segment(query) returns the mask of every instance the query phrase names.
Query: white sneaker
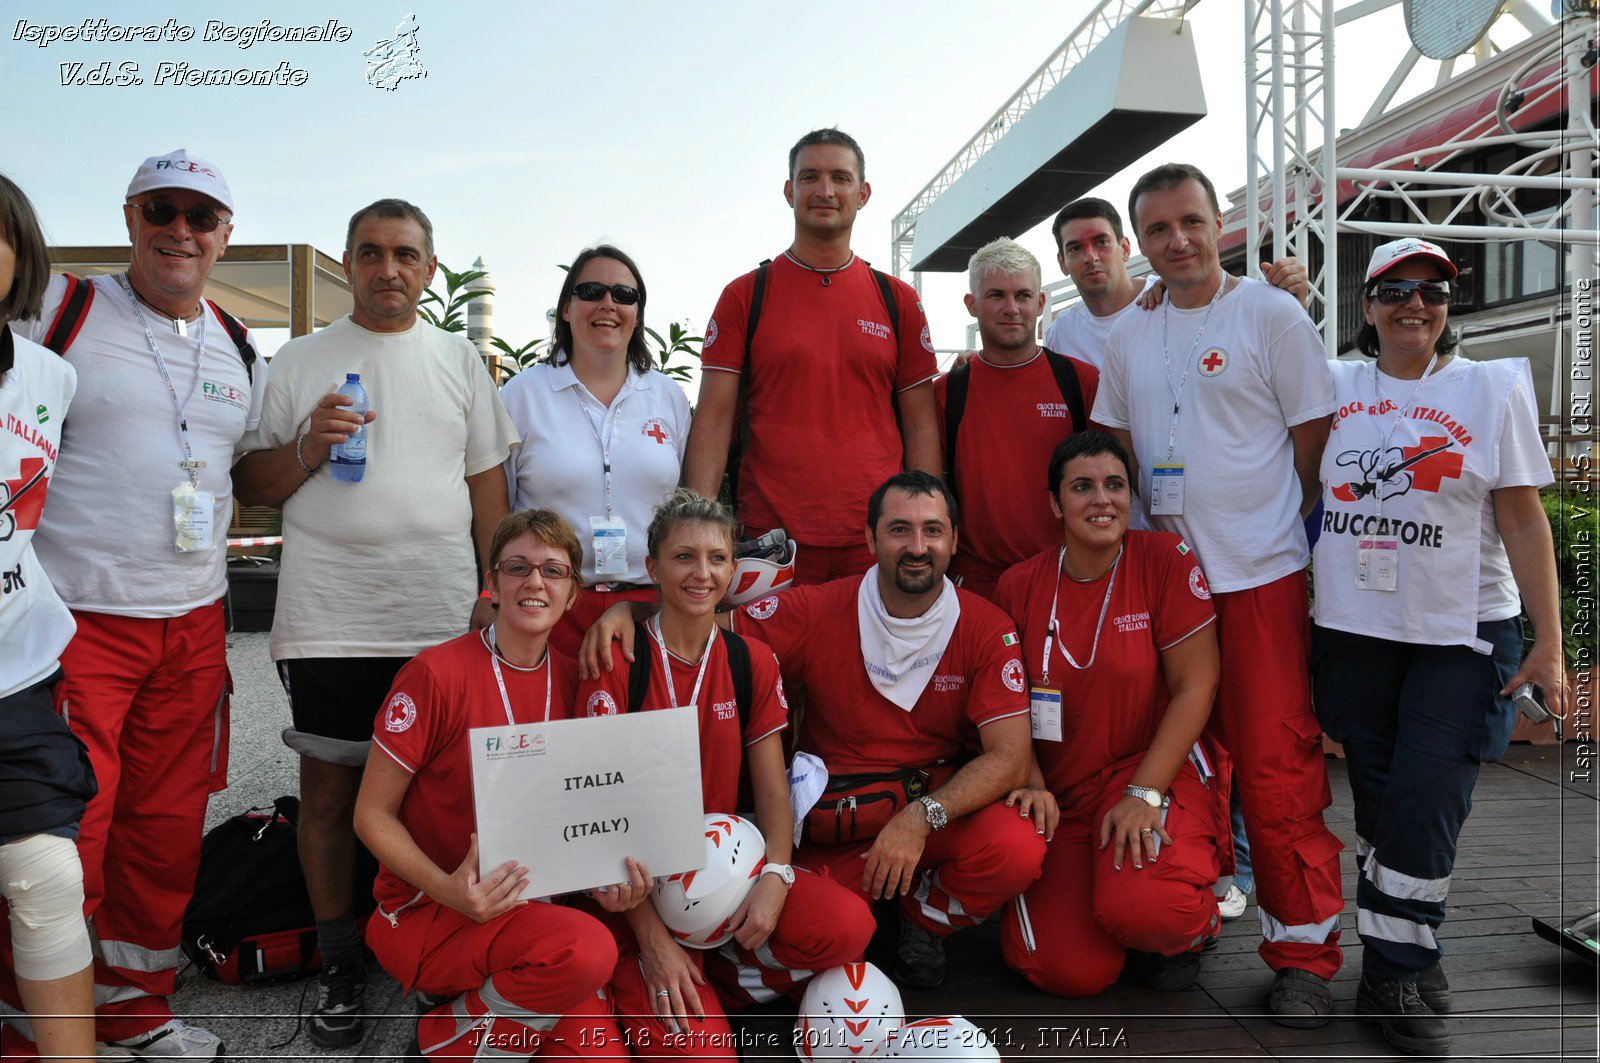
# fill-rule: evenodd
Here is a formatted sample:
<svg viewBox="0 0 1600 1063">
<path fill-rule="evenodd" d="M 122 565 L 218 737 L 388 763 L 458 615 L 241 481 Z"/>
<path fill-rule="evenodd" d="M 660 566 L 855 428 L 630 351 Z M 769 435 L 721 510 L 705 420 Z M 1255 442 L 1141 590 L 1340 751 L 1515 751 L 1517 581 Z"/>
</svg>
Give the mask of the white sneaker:
<svg viewBox="0 0 1600 1063">
<path fill-rule="evenodd" d="M 1219 915 L 1224 922 L 1235 920 L 1243 914 L 1247 906 L 1247 896 L 1235 885 L 1230 884 L 1226 894 L 1218 900 Z"/>
<path fill-rule="evenodd" d="M 221 1038 L 207 1030 L 191 1026 L 175 1018 L 144 1034 L 132 1038 L 96 1044 L 96 1053 L 99 1058 L 214 1059 L 222 1055 L 224 1046 Z"/>
</svg>

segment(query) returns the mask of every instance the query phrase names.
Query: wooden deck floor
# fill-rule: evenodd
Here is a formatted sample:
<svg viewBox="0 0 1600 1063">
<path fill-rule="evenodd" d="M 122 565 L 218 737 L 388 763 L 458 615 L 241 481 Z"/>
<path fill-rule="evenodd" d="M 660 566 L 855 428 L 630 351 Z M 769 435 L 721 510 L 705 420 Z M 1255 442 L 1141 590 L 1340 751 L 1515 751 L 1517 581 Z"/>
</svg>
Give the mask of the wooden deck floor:
<svg viewBox="0 0 1600 1063">
<path fill-rule="evenodd" d="M 1562 749 L 1516 745 L 1503 765 L 1487 766 L 1480 777 L 1452 884 L 1449 917 L 1441 933 L 1454 1000 L 1452 1059 L 1596 1059 L 1596 968 L 1536 936 L 1529 920 L 1535 916 L 1561 922 L 1598 907 L 1596 838 L 1600 812 L 1593 786 L 1560 785 Z M 1044 996 L 1002 965 L 995 922 L 953 938 L 949 949 L 950 977 L 938 991 L 905 994 L 907 1013 L 913 1017 L 960 1013 L 999 1034 L 1002 1055 L 1008 1060 L 1174 1057 L 1310 1059 L 1397 1059 L 1372 1023 L 1350 1016 L 1363 948 L 1354 932 L 1355 858 L 1351 847 L 1343 855 L 1345 965 L 1334 983 L 1335 1019 L 1320 1030 L 1284 1029 L 1263 1016 L 1271 975 L 1256 953 L 1260 923 L 1253 903 L 1242 918 L 1224 926 L 1219 947 L 1206 955 L 1197 987 L 1183 993 L 1163 994 L 1125 983 L 1090 1001 L 1066 1001 Z M 1328 815 L 1331 828 L 1353 848 L 1353 819 L 1343 760 L 1328 759 L 1335 801 Z M 775 1014 L 745 1020 L 747 1043 L 787 1044 L 788 1020 Z M 746 1058 L 789 1054 L 782 1048 L 769 1053 L 746 1051 Z"/>
</svg>

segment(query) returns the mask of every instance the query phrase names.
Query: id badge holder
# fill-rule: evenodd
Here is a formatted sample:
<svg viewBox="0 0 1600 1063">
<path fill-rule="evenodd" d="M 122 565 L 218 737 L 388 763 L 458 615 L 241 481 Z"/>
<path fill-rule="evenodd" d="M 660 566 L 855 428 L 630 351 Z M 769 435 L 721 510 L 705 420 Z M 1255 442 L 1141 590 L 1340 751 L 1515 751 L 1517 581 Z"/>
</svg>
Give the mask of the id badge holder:
<svg viewBox="0 0 1600 1063">
<path fill-rule="evenodd" d="M 215 497 L 213 492 L 198 490 L 192 482 L 184 481 L 172 490 L 175 548 L 180 552 L 197 552 L 211 550 L 214 544 L 215 524 Z"/>
<path fill-rule="evenodd" d="M 628 551 L 626 527 L 618 517 L 590 517 L 596 577 L 602 580 L 623 578 L 628 574 Z"/>
<path fill-rule="evenodd" d="M 1030 713 L 1033 739 L 1057 742 L 1062 741 L 1062 716 L 1061 712 L 1062 698 L 1061 691 L 1040 687 L 1032 687 L 1030 693 Z"/>
<path fill-rule="evenodd" d="M 1152 515 L 1176 516 L 1183 514 L 1184 494 L 1184 466 L 1182 462 L 1165 462 L 1152 465 L 1150 509 Z"/>
<path fill-rule="evenodd" d="M 1398 576 L 1398 539 L 1363 539 L 1358 541 L 1358 553 L 1355 580 L 1356 587 L 1360 590 L 1393 592 L 1397 590 Z"/>
</svg>

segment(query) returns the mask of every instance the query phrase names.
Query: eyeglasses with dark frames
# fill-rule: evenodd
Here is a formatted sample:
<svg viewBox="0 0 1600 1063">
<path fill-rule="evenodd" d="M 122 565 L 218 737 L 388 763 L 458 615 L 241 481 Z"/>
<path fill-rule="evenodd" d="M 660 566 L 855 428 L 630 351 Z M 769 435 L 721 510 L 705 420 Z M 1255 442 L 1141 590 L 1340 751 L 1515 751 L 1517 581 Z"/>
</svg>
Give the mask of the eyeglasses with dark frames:
<svg viewBox="0 0 1600 1063">
<path fill-rule="evenodd" d="M 182 213 L 189 227 L 197 233 L 210 233 L 229 220 L 205 208 L 197 208 L 181 211 L 174 205 L 163 200 L 153 200 L 136 205 L 147 224 L 163 228 L 171 224 Z"/>
<path fill-rule="evenodd" d="M 493 569 L 513 579 L 522 579 L 530 575 L 537 569 L 545 580 L 554 582 L 570 578 L 574 571 L 572 566 L 561 561 L 548 560 L 535 565 L 527 560 L 519 558 L 511 558 L 500 561 Z"/>
</svg>

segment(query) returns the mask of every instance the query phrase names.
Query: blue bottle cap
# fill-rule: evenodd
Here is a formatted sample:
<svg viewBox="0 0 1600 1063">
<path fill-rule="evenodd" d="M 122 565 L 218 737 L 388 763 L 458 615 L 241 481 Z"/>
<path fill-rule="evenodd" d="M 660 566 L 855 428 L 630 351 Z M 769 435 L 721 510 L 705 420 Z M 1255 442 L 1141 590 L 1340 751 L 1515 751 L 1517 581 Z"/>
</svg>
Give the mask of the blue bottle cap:
<svg viewBox="0 0 1600 1063">
<path fill-rule="evenodd" d="M 359 383 L 360 377 L 358 373 L 352 373 L 346 373 L 346 382 L 349 383 L 353 382 L 355 383 Z"/>
</svg>

